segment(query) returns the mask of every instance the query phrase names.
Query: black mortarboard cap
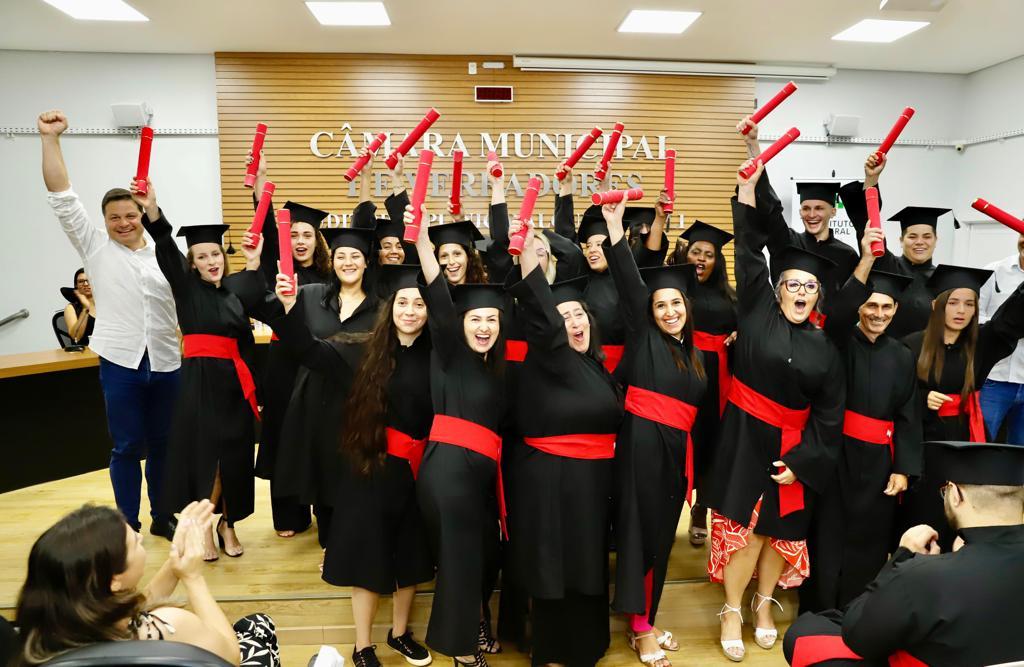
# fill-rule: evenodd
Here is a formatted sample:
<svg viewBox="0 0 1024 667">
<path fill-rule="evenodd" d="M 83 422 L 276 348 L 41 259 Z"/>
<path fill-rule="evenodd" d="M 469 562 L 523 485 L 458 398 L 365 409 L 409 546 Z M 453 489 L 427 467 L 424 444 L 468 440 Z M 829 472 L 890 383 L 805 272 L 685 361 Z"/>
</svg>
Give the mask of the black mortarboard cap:
<svg viewBox="0 0 1024 667">
<path fill-rule="evenodd" d="M 554 300 L 556 304 L 572 301 L 584 302 L 584 293 L 589 281 L 589 276 L 580 276 L 567 280 L 557 282 L 551 285 L 551 289 Z"/>
<path fill-rule="evenodd" d="M 377 218 L 375 232 L 378 240 L 388 237 L 396 237 L 401 240 L 404 235 L 404 222 L 400 220 L 398 221 L 382 218 Z"/>
<path fill-rule="evenodd" d="M 888 220 L 893 221 L 899 221 L 901 228 L 901 232 L 906 232 L 907 228 L 914 225 L 927 225 L 936 229 L 938 222 L 938 218 L 947 213 L 951 212 L 952 209 L 946 208 L 915 206 L 907 206 L 897 213 L 891 216 Z M 959 228 L 959 223 L 954 216 L 954 226 Z"/>
<path fill-rule="evenodd" d="M 310 224 L 315 229 L 319 229 L 322 222 L 326 219 L 329 214 L 328 212 L 290 201 L 287 201 L 283 207 L 291 212 L 291 222 L 304 222 Z"/>
<path fill-rule="evenodd" d="M 644 226 L 650 227 L 654 220 L 657 211 L 652 207 L 627 207 L 624 212 L 623 217 L 623 229 L 638 228 Z"/>
<path fill-rule="evenodd" d="M 471 221 L 460 221 L 430 226 L 428 232 L 431 241 L 437 249 L 442 245 L 452 243 L 458 244 L 468 249 L 474 248 L 474 242 L 485 239 L 478 229 Z"/>
<path fill-rule="evenodd" d="M 211 243 L 222 244 L 223 234 L 229 229 L 229 225 L 225 224 L 204 224 L 181 227 L 176 234 L 176 236 L 185 238 L 188 246 L 192 246 L 198 243 Z"/>
<path fill-rule="evenodd" d="M 341 247 L 349 247 L 359 250 L 370 261 L 370 253 L 375 241 L 375 230 L 366 228 L 340 227 L 325 227 L 320 230 L 328 244 L 332 255 L 335 249 Z"/>
<path fill-rule="evenodd" d="M 503 311 L 506 303 L 506 295 L 503 286 L 494 284 L 473 283 L 459 285 L 452 287 L 453 301 L 459 314 L 477 308 L 497 308 Z M 440 275 L 437 279 L 443 279 Z"/>
<path fill-rule="evenodd" d="M 602 207 L 597 205 L 590 205 L 584 212 L 580 224 L 577 236 L 581 244 L 585 244 L 590 237 L 597 234 L 608 236 L 607 226 L 602 213 Z"/>
<path fill-rule="evenodd" d="M 834 207 L 840 186 L 839 182 L 802 182 L 797 184 L 797 188 L 801 203 L 808 200 L 818 200 L 825 201 Z"/>
<path fill-rule="evenodd" d="M 805 271 L 815 276 L 822 283 L 836 265 L 832 260 L 804 249 L 794 246 L 788 246 L 781 251 L 777 262 L 780 272 L 793 269 Z"/>
<path fill-rule="evenodd" d="M 941 264 L 935 268 L 926 285 L 933 296 L 937 296 L 945 291 L 961 288 L 968 288 L 979 294 L 982 286 L 992 274 L 992 270 Z"/>
<path fill-rule="evenodd" d="M 871 270 L 869 274 L 869 288 L 874 292 L 882 293 L 891 297 L 898 302 L 905 289 L 913 282 L 913 278 L 907 276 L 885 272 L 877 270 Z"/>
<path fill-rule="evenodd" d="M 702 241 L 710 243 L 719 250 L 733 239 L 734 235 L 719 228 L 703 222 L 699 220 L 694 220 L 684 232 L 680 236 L 691 244 Z"/>
<path fill-rule="evenodd" d="M 953 482 L 959 484 L 1008 486 L 1024 486 L 1024 447 L 992 443 L 980 443 L 956 441 L 934 441 L 924 443 L 924 471 L 926 476 L 934 480 Z"/>
<path fill-rule="evenodd" d="M 378 282 L 380 289 L 380 295 L 389 296 L 401 289 L 419 287 L 418 280 L 420 273 L 420 266 L 413 264 L 402 264 L 398 265 L 379 265 Z"/>
<path fill-rule="evenodd" d="M 696 282 L 695 266 L 691 264 L 679 264 L 646 268 L 640 270 L 641 276 L 647 286 L 648 291 L 652 293 L 658 289 L 673 288 L 680 290 L 684 295 L 692 292 L 693 287 Z"/>
</svg>

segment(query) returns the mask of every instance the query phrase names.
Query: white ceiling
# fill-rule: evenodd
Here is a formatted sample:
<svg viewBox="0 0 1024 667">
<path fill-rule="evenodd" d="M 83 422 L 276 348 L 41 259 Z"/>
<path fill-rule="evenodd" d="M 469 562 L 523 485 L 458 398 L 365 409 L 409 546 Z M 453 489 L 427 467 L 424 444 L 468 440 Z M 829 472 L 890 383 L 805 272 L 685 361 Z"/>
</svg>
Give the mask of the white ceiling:
<svg viewBox="0 0 1024 667">
<path fill-rule="evenodd" d="M 301 0 L 127 0 L 149 18 L 149 23 L 79 22 L 39 0 L 0 0 L 0 48 L 60 51 L 205 53 L 228 51 L 350 52 L 578 56 L 771 63 L 815 63 L 847 68 L 955 73 L 969 73 L 1024 54 L 1020 28 L 1024 23 L 1024 0 L 950 0 L 940 12 L 878 10 L 879 0 L 384 0 L 393 25 L 381 28 L 320 27 Z M 682 35 L 619 34 L 615 30 L 630 8 L 700 10 L 704 15 Z M 892 44 L 833 42 L 831 36 L 865 18 L 927 19 L 933 24 Z"/>
</svg>

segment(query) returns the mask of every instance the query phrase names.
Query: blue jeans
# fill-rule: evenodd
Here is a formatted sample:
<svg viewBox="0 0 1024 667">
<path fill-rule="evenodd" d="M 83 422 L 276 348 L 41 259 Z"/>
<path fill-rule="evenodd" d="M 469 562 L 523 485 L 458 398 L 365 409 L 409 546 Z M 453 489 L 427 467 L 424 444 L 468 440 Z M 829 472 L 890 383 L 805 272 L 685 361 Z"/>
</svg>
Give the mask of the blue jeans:
<svg viewBox="0 0 1024 667">
<path fill-rule="evenodd" d="M 1008 419 L 1006 440 L 1007 444 L 1024 445 L 1024 385 L 1000 381 L 986 380 L 981 390 L 980 401 L 986 427 L 990 438 L 995 439 L 1005 419 Z"/>
<path fill-rule="evenodd" d="M 113 442 L 110 463 L 110 475 L 117 507 L 124 515 L 131 526 L 137 530 L 141 528 L 139 516 L 142 475 L 139 462 L 146 459 L 145 472 L 152 519 L 162 520 L 156 510 L 160 505 L 166 450 L 179 383 L 179 371 L 155 372 L 150 370 L 148 355 L 144 355 L 138 369 L 127 368 L 100 358 L 100 382 L 104 396 L 108 426 Z"/>
</svg>

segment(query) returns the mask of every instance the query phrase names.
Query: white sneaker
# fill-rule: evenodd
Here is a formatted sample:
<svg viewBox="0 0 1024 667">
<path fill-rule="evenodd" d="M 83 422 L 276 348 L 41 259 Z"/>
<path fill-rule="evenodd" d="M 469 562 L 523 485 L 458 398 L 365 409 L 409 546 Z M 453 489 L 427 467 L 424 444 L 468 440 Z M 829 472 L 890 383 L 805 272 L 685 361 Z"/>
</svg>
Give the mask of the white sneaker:
<svg viewBox="0 0 1024 667">
<path fill-rule="evenodd" d="M 345 667 L 345 660 L 338 650 L 331 646 L 322 645 L 318 653 L 311 657 L 306 667 Z"/>
</svg>

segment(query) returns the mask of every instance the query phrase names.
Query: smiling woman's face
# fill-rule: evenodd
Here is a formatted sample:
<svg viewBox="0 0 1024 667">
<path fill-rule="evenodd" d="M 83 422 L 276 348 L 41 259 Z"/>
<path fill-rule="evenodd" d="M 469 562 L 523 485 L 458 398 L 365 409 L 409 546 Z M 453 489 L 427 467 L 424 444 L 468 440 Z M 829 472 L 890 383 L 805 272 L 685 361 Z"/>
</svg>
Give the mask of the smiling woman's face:
<svg viewBox="0 0 1024 667">
<path fill-rule="evenodd" d="M 800 324 L 807 320 L 817 303 L 820 293 L 820 284 L 815 276 L 808 272 L 796 269 L 790 269 L 782 273 L 777 291 L 779 306 L 786 319 L 793 324 Z"/>
</svg>

